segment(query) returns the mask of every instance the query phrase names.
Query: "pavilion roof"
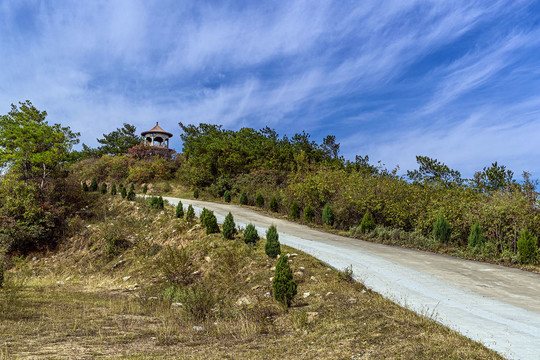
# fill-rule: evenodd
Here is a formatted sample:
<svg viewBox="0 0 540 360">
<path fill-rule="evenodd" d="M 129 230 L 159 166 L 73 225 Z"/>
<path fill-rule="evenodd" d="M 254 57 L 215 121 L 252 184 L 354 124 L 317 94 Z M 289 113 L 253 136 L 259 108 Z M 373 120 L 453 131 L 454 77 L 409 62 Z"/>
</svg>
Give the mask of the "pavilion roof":
<svg viewBox="0 0 540 360">
<path fill-rule="evenodd" d="M 158 122 L 156 122 L 156 125 L 151 129 L 147 131 L 142 132 L 141 135 L 144 136 L 149 133 L 159 133 L 168 135 L 169 137 L 173 137 L 173 134 L 170 133 L 162 129 L 158 124 Z"/>
</svg>

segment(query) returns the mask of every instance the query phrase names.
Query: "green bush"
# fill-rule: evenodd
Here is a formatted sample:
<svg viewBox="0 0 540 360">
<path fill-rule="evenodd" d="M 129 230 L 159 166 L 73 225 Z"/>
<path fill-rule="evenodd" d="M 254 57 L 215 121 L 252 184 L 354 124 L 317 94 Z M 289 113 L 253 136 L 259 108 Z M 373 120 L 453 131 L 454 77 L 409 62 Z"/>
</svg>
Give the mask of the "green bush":
<svg viewBox="0 0 540 360">
<path fill-rule="evenodd" d="M 107 192 L 107 185 L 104 181 L 104 184 L 103 182 L 100 189 L 100 193 L 102 194 L 106 194 Z"/>
<path fill-rule="evenodd" d="M 121 189 L 121 195 L 123 199 L 124 197 L 124 200 L 127 196 L 127 191 L 125 187 L 123 186 Z"/>
<path fill-rule="evenodd" d="M 256 198 L 256 205 L 261 208 L 264 207 L 265 200 L 261 193 L 257 193 Z"/>
<path fill-rule="evenodd" d="M 229 212 L 224 221 L 223 226 L 222 234 L 225 239 L 230 239 L 236 232 L 235 223 L 232 214 Z"/>
<path fill-rule="evenodd" d="M 294 200 L 290 208 L 290 218 L 294 220 L 298 220 L 300 216 L 300 208 L 297 202 L 295 201 Z"/>
<path fill-rule="evenodd" d="M 111 188 L 111 195 L 113 195 L 113 196 L 117 194 L 117 191 L 116 184 L 113 184 Z"/>
<path fill-rule="evenodd" d="M 82 188 L 84 192 L 88 192 L 89 190 L 89 188 L 87 184 L 86 185 L 86 181 L 85 180 L 82 184 Z"/>
<path fill-rule="evenodd" d="M 272 212 L 278 212 L 279 208 L 279 203 L 276 197 L 277 196 L 273 196 L 269 204 L 269 207 Z"/>
<path fill-rule="evenodd" d="M 471 249 L 479 249 L 483 248 L 485 243 L 485 239 L 482 233 L 481 226 L 477 223 L 476 223 L 472 226 L 468 240 L 468 247 Z"/>
<path fill-rule="evenodd" d="M 328 203 L 327 203 L 323 209 L 322 215 L 322 219 L 323 223 L 329 225 L 329 226 L 333 226 L 334 222 L 334 214 L 332 209 Z"/>
<path fill-rule="evenodd" d="M 245 205 L 249 204 L 248 203 L 248 199 L 246 191 L 245 190 L 243 191 L 242 192 L 239 200 L 240 204 Z"/>
<path fill-rule="evenodd" d="M 185 286 L 190 284 L 193 279 L 193 264 L 190 258 L 189 254 L 185 248 L 176 248 L 169 246 L 162 251 L 162 255 L 157 259 L 157 266 L 169 284 Z"/>
<path fill-rule="evenodd" d="M 212 213 L 209 213 L 211 214 L 207 216 L 206 221 L 206 233 L 207 235 L 220 232 L 219 226 L 218 225 L 216 216 Z"/>
<path fill-rule="evenodd" d="M 365 215 L 364 216 L 360 225 L 360 231 L 365 234 L 370 232 L 374 230 L 376 226 L 374 221 L 369 211 L 366 211 Z"/>
<path fill-rule="evenodd" d="M 196 320 L 203 320 L 207 318 L 212 314 L 212 310 L 217 303 L 217 299 L 210 287 L 200 284 L 191 288 L 185 288 L 179 291 L 174 300 L 183 303 L 183 308 L 187 313 L 191 317 Z"/>
<path fill-rule="evenodd" d="M 205 208 L 203 208 L 200 215 L 200 221 L 202 226 L 206 227 L 207 225 L 207 221 L 211 214 L 212 215 L 214 214 L 209 210 Z"/>
<path fill-rule="evenodd" d="M 158 199 L 156 207 L 157 209 L 162 210 L 164 209 L 164 201 L 162 196 L 159 196 Z"/>
<path fill-rule="evenodd" d="M 98 190 L 98 186 L 97 179 L 94 177 L 93 176 L 89 190 L 93 192 L 97 191 Z"/>
<path fill-rule="evenodd" d="M 307 205 L 304 209 L 304 218 L 307 223 L 308 223 L 312 222 L 315 216 L 315 213 L 313 208 L 311 205 Z"/>
<path fill-rule="evenodd" d="M 279 236 L 276 227 L 273 225 L 267 230 L 266 235 L 265 252 L 269 257 L 273 258 L 277 257 L 277 255 L 281 254 L 280 244 L 279 241 Z"/>
<path fill-rule="evenodd" d="M 183 207 L 183 205 L 181 201 L 179 201 L 176 207 L 176 217 L 179 218 L 183 218 L 184 214 Z"/>
<path fill-rule="evenodd" d="M 130 187 L 129 191 L 126 196 L 127 200 L 132 201 L 134 201 L 136 197 L 135 193 L 132 187 Z"/>
<path fill-rule="evenodd" d="M 293 278 L 292 272 L 288 263 L 288 256 L 281 256 L 276 266 L 275 273 L 272 286 L 275 300 L 281 303 L 289 308 L 294 298 L 297 293 L 297 285 Z"/>
<path fill-rule="evenodd" d="M 134 184 L 132 183 L 131 182 L 128 192 L 130 191 L 134 191 Z"/>
<path fill-rule="evenodd" d="M 537 237 L 533 236 L 528 230 L 523 230 L 520 235 L 517 244 L 519 259 L 520 263 L 528 263 L 532 264 L 536 263 L 537 258 L 538 246 L 538 241 Z"/>
<path fill-rule="evenodd" d="M 224 193 L 224 201 L 228 203 L 232 202 L 231 201 L 231 196 L 229 191 L 227 189 Z"/>
<path fill-rule="evenodd" d="M 156 208 L 157 207 L 158 199 L 157 197 L 153 196 L 152 196 L 150 200 L 150 205 L 152 208 Z"/>
<path fill-rule="evenodd" d="M 439 240 L 443 243 L 448 243 L 450 239 L 451 233 L 451 228 L 450 224 L 446 218 L 440 213 L 437 218 L 433 226 L 433 233 L 435 238 Z"/>
<path fill-rule="evenodd" d="M 192 206 L 193 205 L 189 205 L 187 210 L 186 213 L 186 221 L 191 222 L 195 217 L 195 212 Z"/>
<path fill-rule="evenodd" d="M 243 234 L 243 239 L 246 244 L 254 244 L 259 240 L 259 236 L 257 231 L 254 225 L 252 224 L 248 224 Z"/>
<path fill-rule="evenodd" d="M 195 189 L 193 195 L 194 198 L 197 199 L 199 198 L 199 190 L 197 189 Z"/>
<path fill-rule="evenodd" d="M 142 193 L 145 194 L 147 193 L 148 189 L 147 183 L 146 185 L 145 183 L 142 189 Z"/>
</svg>

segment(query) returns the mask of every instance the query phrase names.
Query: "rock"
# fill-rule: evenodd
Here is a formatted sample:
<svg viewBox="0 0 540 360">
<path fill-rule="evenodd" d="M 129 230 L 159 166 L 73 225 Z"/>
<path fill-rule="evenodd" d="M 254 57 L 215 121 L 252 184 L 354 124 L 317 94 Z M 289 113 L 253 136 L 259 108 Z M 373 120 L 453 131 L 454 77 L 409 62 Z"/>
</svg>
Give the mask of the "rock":
<svg viewBox="0 0 540 360">
<path fill-rule="evenodd" d="M 57 281 L 57 284 L 60 285 L 64 285 L 64 281 Z"/>
<path fill-rule="evenodd" d="M 312 323 L 319 314 L 318 312 L 307 312 L 307 321 L 308 323 Z"/>
<path fill-rule="evenodd" d="M 299 277 L 303 276 L 304 273 L 300 271 L 297 271 L 293 273 L 293 275 Z"/>
<path fill-rule="evenodd" d="M 116 268 L 121 265 L 125 263 L 127 261 L 125 260 L 121 260 L 119 261 L 113 265 L 113 268 Z"/>
<path fill-rule="evenodd" d="M 310 279 L 313 281 L 317 281 L 317 278 L 315 276 L 311 276 Z"/>
<path fill-rule="evenodd" d="M 331 271 L 331 268 L 328 268 L 325 270 L 330 271 Z"/>
<path fill-rule="evenodd" d="M 357 301 L 357 299 L 353 297 L 350 297 L 348 301 L 350 302 L 348 303 L 355 304 Z"/>
<path fill-rule="evenodd" d="M 335 294 L 332 292 L 327 292 L 325 296 L 327 297 Z"/>
<path fill-rule="evenodd" d="M 303 298 L 306 298 L 310 296 L 311 295 L 310 292 L 306 292 L 304 293 L 303 294 Z"/>
<path fill-rule="evenodd" d="M 204 327 L 200 326 L 193 326 L 193 330 L 199 332 L 204 331 Z"/>
<path fill-rule="evenodd" d="M 271 294 L 270 293 L 270 292 L 267 292 L 263 295 L 268 298 L 268 296 L 269 298 Z"/>
<path fill-rule="evenodd" d="M 210 256 L 206 256 L 205 259 L 205 261 L 209 263 L 210 261 L 211 263 L 211 259 Z"/>
<path fill-rule="evenodd" d="M 37 260 L 37 257 L 33 257 L 32 260 L 35 261 Z"/>
<path fill-rule="evenodd" d="M 366 293 L 366 290 L 362 289 L 361 293 Z"/>
<path fill-rule="evenodd" d="M 74 276 L 69 276 L 64 280 L 66 281 L 70 281 L 73 277 Z"/>
<path fill-rule="evenodd" d="M 246 306 L 251 305 L 252 302 L 251 301 L 248 297 L 241 297 L 236 301 L 236 305 L 241 306 Z"/>
<path fill-rule="evenodd" d="M 195 276 L 200 274 L 202 272 L 199 270 L 195 270 L 197 271 L 192 272 L 192 275 L 196 275 Z"/>
<path fill-rule="evenodd" d="M 294 257 L 298 256 L 298 254 L 297 253 L 293 253 L 289 256 Z"/>
<path fill-rule="evenodd" d="M 276 267 L 274 266 L 271 268 L 270 269 L 271 271 L 275 271 Z"/>
<path fill-rule="evenodd" d="M 132 276 L 126 276 L 122 278 L 123 280 L 124 281 L 128 281 L 131 277 Z"/>
<path fill-rule="evenodd" d="M 94 279 L 96 277 L 93 275 L 89 277 L 91 278 L 89 279 Z"/>
<path fill-rule="evenodd" d="M 183 307 L 183 304 L 179 302 L 173 302 L 172 304 L 171 302 L 171 307 Z"/>
<path fill-rule="evenodd" d="M 269 278 L 270 282 L 273 282 L 274 277 L 271 277 Z"/>
<path fill-rule="evenodd" d="M 261 285 L 257 285 L 255 286 L 254 286 L 250 289 L 252 290 L 256 290 L 262 287 Z"/>
<path fill-rule="evenodd" d="M 150 297 L 149 296 L 148 300 L 157 300 L 158 298 L 154 296 Z"/>
<path fill-rule="evenodd" d="M 305 269 L 305 267 L 299 267 L 299 270 L 304 271 Z"/>
</svg>

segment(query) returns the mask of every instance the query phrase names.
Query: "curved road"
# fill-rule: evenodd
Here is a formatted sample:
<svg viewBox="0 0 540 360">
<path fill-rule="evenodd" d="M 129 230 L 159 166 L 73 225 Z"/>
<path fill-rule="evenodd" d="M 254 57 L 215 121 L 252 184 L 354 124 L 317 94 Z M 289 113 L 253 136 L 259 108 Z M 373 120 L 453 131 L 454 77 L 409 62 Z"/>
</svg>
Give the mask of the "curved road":
<svg viewBox="0 0 540 360">
<path fill-rule="evenodd" d="M 305 252 L 340 270 L 352 265 L 354 277 L 369 288 L 414 311 L 430 317 L 474 340 L 478 341 L 509 359 L 540 359 L 540 275 L 500 266 L 459 259 L 447 256 L 372 243 L 315 230 L 303 225 L 273 218 L 241 206 L 214 203 L 187 199 L 163 197 L 175 206 L 180 199 L 186 208 L 190 203 L 198 215 L 203 207 L 215 212 L 218 222 L 223 223 L 225 215 L 230 211 L 233 215 L 237 226 L 244 227 L 249 223 L 254 224 L 262 236 L 270 225 L 276 225 L 282 243 Z"/>
</svg>

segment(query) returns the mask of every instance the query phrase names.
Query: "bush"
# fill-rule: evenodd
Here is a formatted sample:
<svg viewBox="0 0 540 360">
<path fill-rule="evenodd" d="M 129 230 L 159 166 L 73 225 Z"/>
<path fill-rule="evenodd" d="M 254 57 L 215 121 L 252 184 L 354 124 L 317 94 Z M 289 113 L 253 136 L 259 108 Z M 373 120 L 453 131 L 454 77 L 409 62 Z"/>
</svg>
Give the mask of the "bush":
<svg viewBox="0 0 540 360">
<path fill-rule="evenodd" d="M 129 191 L 126 196 L 127 200 L 132 201 L 134 201 L 136 197 L 135 193 L 132 187 L 130 187 Z"/>
<path fill-rule="evenodd" d="M 451 229 L 450 224 L 442 214 L 439 214 L 438 217 L 433 226 L 433 233 L 435 238 L 439 240 L 443 243 L 448 243 L 450 239 L 451 233 Z"/>
<path fill-rule="evenodd" d="M 185 248 L 174 248 L 169 246 L 162 252 L 162 256 L 158 259 L 157 264 L 158 268 L 169 284 L 187 286 L 193 281 L 193 266 L 189 254 Z"/>
<path fill-rule="evenodd" d="M 162 196 L 159 196 L 157 201 L 156 208 L 160 210 L 163 210 L 164 208 L 164 201 Z"/>
<path fill-rule="evenodd" d="M 370 232 L 374 230 L 376 226 L 374 221 L 369 211 L 366 211 L 365 215 L 364 216 L 360 225 L 360 231 L 365 234 Z"/>
<path fill-rule="evenodd" d="M 220 232 L 219 226 L 218 225 L 216 216 L 212 213 L 209 213 L 211 214 L 207 216 L 206 221 L 206 233 L 207 235 Z"/>
<path fill-rule="evenodd" d="M 224 194 L 224 201 L 228 203 L 232 202 L 231 201 L 231 196 L 229 191 L 227 189 Z"/>
<path fill-rule="evenodd" d="M 252 224 L 248 224 L 243 234 L 243 239 L 246 244 L 255 244 L 259 239 L 258 233 L 254 225 Z"/>
<path fill-rule="evenodd" d="M 295 201 L 294 200 L 290 208 L 290 218 L 294 220 L 298 220 L 300 216 L 300 208 L 297 202 Z"/>
<path fill-rule="evenodd" d="M 269 207 L 272 212 L 278 212 L 279 208 L 279 204 L 277 199 L 276 196 L 273 196 L 269 204 Z"/>
<path fill-rule="evenodd" d="M 329 225 L 329 226 L 333 226 L 334 222 L 334 214 L 332 209 L 328 203 L 327 203 L 323 209 L 322 215 L 322 219 L 323 223 Z"/>
<path fill-rule="evenodd" d="M 125 187 L 123 185 L 121 189 L 121 195 L 123 199 L 124 197 L 124 200 L 127 196 L 127 191 Z"/>
<path fill-rule="evenodd" d="M 130 191 L 134 191 L 134 184 L 132 183 L 131 182 L 128 192 Z"/>
<path fill-rule="evenodd" d="M 193 208 L 192 205 L 189 205 L 186 214 L 186 221 L 191 222 L 195 217 L 195 213 Z"/>
<path fill-rule="evenodd" d="M 309 223 L 313 221 L 315 214 L 313 207 L 311 205 L 307 205 L 304 209 L 304 218 L 307 223 Z"/>
<path fill-rule="evenodd" d="M 205 208 L 203 208 L 201 213 L 200 216 L 200 221 L 202 226 L 206 227 L 207 225 L 207 219 L 211 216 L 209 215 L 213 215 L 213 213 L 209 210 Z"/>
<path fill-rule="evenodd" d="M 94 192 L 98 190 L 98 186 L 97 179 L 94 177 L 93 176 L 90 187 L 89 188 L 90 191 Z"/>
<path fill-rule="evenodd" d="M 86 185 L 86 181 L 85 180 L 82 184 L 82 188 L 84 192 L 88 192 L 89 190 L 89 188 L 87 184 Z"/>
<path fill-rule="evenodd" d="M 183 207 L 183 205 L 181 201 L 179 201 L 176 208 L 176 217 L 179 218 L 183 218 L 184 214 Z"/>
<path fill-rule="evenodd" d="M 156 208 L 157 207 L 158 199 L 157 197 L 153 196 L 152 197 L 150 201 L 150 205 L 152 208 Z"/>
<path fill-rule="evenodd" d="M 245 190 L 243 191 L 242 192 L 239 200 L 240 204 L 245 205 L 249 204 L 248 203 L 248 199 L 246 191 Z"/>
<path fill-rule="evenodd" d="M 230 239 L 236 232 L 236 230 L 234 220 L 232 214 L 229 212 L 224 221 L 223 226 L 222 234 L 225 239 Z"/>
<path fill-rule="evenodd" d="M 265 201 L 263 195 L 259 193 L 257 193 L 256 197 L 256 201 L 255 201 L 257 206 L 261 208 L 265 206 L 264 205 Z"/>
<path fill-rule="evenodd" d="M 145 183 L 142 189 L 142 193 L 145 194 L 147 193 L 148 189 L 147 183 L 146 185 Z"/>
<path fill-rule="evenodd" d="M 106 194 L 107 192 L 107 185 L 106 183 L 102 183 L 100 190 L 101 194 Z"/>
<path fill-rule="evenodd" d="M 111 188 L 111 192 L 110 192 L 113 196 L 117 194 L 117 191 L 116 184 L 113 184 Z"/>
<path fill-rule="evenodd" d="M 197 199 L 199 198 L 199 190 L 197 189 L 195 189 L 193 195 L 194 198 Z"/>
<path fill-rule="evenodd" d="M 124 232 L 120 229 L 116 227 L 111 227 L 105 229 L 103 238 L 105 242 L 104 247 L 104 252 L 107 258 L 110 259 L 120 254 L 129 247 L 129 242 L 126 240 Z"/>
<path fill-rule="evenodd" d="M 277 255 L 281 254 L 280 244 L 278 238 L 279 240 L 279 236 L 276 228 L 273 224 L 267 231 L 266 233 L 266 237 L 265 252 L 269 257 L 273 258 L 277 257 Z"/>
<path fill-rule="evenodd" d="M 186 288 L 180 291 L 174 300 L 181 302 L 185 311 L 195 320 L 203 320 L 210 316 L 214 307 L 217 302 L 217 298 L 208 286 L 202 285 L 198 285 L 192 288 Z"/>
<path fill-rule="evenodd" d="M 519 261 L 522 263 L 528 263 L 532 264 L 536 263 L 537 254 L 538 250 L 538 241 L 537 237 L 533 236 L 528 230 L 521 231 L 521 233 L 519 238 L 517 242 L 518 253 L 519 257 Z"/>
<path fill-rule="evenodd" d="M 479 249 L 483 248 L 485 243 L 485 239 L 482 233 L 482 231 L 479 224 L 477 223 L 476 223 L 472 226 L 468 240 L 468 247 L 471 249 Z"/>
<path fill-rule="evenodd" d="M 285 306 L 290 307 L 292 301 L 297 293 L 297 285 L 293 278 L 292 272 L 288 263 L 288 256 L 281 256 L 276 266 L 275 273 L 272 286 L 275 300 L 281 303 Z"/>
</svg>

